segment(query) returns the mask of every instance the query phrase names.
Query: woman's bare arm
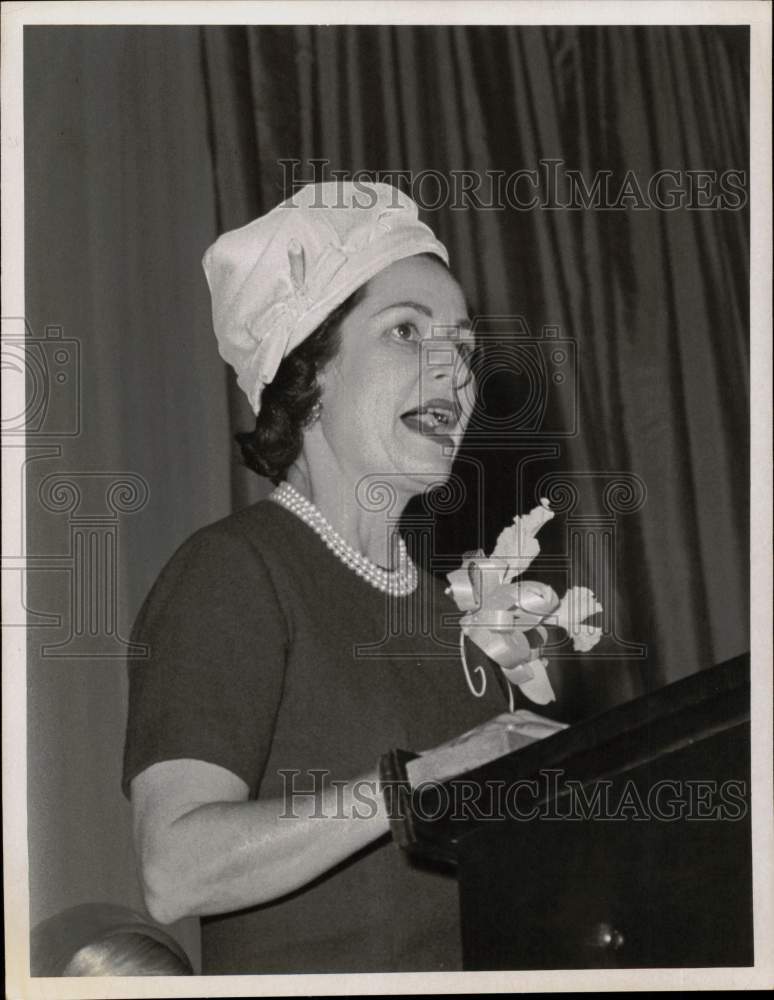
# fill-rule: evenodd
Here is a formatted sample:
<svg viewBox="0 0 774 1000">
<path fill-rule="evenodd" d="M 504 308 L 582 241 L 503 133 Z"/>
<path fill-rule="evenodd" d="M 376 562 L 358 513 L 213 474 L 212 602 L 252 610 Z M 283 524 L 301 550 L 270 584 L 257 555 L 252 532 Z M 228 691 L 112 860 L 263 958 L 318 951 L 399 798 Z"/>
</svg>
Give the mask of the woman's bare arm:
<svg viewBox="0 0 774 1000">
<path fill-rule="evenodd" d="M 316 795 L 306 793 L 313 783 L 309 774 L 295 786 L 303 793 L 294 798 L 250 801 L 246 783 L 231 771 L 201 760 L 183 759 L 156 763 L 139 774 L 131 783 L 135 838 L 146 902 L 151 915 L 163 924 L 188 916 L 227 912 L 270 901 L 301 887 L 389 831 L 387 808 L 376 772 L 327 788 Z M 524 710 L 500 715 L 436 749 L 467 745 L 515 729 L 529 741 L 549 736 L 566 726 Z M 442 780 L 449 776 L 436 763 L 422 780 Z"/>
<path fill-rule="evenodd" d="M 279 800 L 250 801 L 246 783 L 227 769 L 200 760 L 184 759 L 155 763 L 134 778 L 131 785 L 135 840 L 146 902 L 150 915 L 163 924 L 188 916 L 220 913 L 266 902 L 298 889 L 388 831 L 387 815 L 376 772 L 336 787 L 328 787 L 316 796 L 296 796 L 292 803 Z"/>
</svg>

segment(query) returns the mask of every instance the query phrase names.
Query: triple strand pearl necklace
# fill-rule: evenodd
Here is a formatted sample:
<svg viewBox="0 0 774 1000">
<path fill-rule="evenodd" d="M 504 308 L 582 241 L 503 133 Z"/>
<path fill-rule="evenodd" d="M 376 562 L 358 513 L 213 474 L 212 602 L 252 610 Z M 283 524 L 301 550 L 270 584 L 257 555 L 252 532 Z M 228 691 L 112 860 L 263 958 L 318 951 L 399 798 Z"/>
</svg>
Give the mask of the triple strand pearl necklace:
<svg viewBox="0 0 774 1000">
<path fill-rule="evenodd" d="M 403 539 L 398 535 L 398 568 L 393 571 L 384 569 L 355 549 L 338 533 L 314 504 L 287 482 L 282 482 L 270 495 L 270 499 L 278 503 L 296 515 L 315 531 L 332 553 L 357 574 L 373 587 L 392 596 L 405 596 L 413 593 L 417 585 L 417 571 L 407 552 Z"/>
</svg>

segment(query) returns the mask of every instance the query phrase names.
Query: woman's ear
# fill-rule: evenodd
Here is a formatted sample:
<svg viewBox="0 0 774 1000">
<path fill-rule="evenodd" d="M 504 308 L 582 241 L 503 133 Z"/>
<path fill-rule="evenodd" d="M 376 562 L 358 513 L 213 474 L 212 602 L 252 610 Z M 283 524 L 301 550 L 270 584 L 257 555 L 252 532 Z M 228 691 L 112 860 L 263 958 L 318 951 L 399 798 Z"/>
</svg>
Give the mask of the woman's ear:
<svg viewBox="0 0 774 1000">
<path fill-rule="evenodd" d="M 337 363 L 337 358 L 334 356 L 318 367 L 315 378 L 320 390 L 321 401 L 328 391 L 333 391 L 336 381 L 338 372 Z"/>
<path fill-rule="evenodd" d="M 315 380 L 316 384 L 319 390 L 318 402 L 316 406 L 319 412 L 320 407 L 324 404 L 324 400 L 326 396 L 330 380 L 327 370 L 329 364 L 325 364 L 316 370 Z"/>
</svg>

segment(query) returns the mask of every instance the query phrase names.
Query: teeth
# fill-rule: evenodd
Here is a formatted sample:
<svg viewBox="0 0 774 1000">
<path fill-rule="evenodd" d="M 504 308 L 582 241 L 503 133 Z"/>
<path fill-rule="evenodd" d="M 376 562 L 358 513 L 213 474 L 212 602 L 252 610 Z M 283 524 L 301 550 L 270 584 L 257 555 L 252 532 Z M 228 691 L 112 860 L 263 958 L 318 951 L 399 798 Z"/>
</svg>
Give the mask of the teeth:
<svg viewBox="0 0 774 1000">
<path fill-rule="evenodd" d="M 456 422 L 456 418 L 450 411 L 445 408 L 437 407 L 430 407 L 426 408 L 419 408 L 415 411 L 411 411 L 406 415 L 421 423 L 426 432 L 433 432 L 451 428 Z"/>
</svg>

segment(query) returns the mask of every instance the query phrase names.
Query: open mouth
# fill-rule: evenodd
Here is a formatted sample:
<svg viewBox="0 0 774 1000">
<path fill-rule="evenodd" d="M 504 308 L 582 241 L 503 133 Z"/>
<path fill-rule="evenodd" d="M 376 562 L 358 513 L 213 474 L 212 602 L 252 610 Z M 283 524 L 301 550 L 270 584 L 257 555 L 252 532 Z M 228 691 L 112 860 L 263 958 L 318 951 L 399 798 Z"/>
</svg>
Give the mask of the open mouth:
<svg viewBox="0 0 774 1000">
<path fill-rule="evenodd" d="M 442 399 L 433 399 L 421 406 L 410 410 L 401 415 L 402 422 L 411 430 L 444 445 L 454 445 L 454 441 L 451 435 L 458 426 L 460 412 L 458 406 L 448 400 Z"/>
</svg>

